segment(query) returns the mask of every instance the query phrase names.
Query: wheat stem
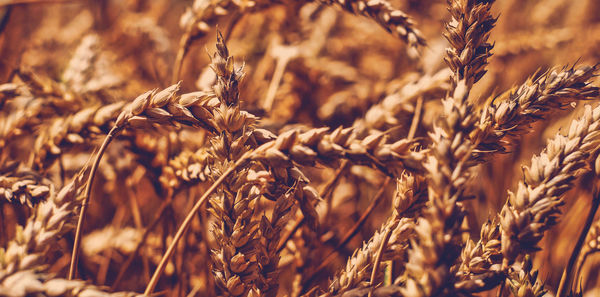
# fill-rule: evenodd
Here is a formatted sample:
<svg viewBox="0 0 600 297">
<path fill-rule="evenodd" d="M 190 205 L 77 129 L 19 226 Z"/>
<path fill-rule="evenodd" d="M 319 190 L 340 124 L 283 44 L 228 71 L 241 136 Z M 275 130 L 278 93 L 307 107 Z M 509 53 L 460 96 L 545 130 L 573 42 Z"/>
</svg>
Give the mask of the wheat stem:
<svg viewBox="0 0 600 297">
<path fill-rule="evenodd" d="M 366 220 L 384 196 L 385 190 L 387 186 L 391 180 L 388 176 L 383 183 L 368 207 L 358 220 L 344 235 L 341 240 L 336 246 L 324 259 L 321 263 L 314 271 L 308 279 L 307 284 L 322 270 L 328 266 L 335 257 L 350 240 L 355 236 L 364 224 Z"/>
<path fill-rule="evenodd" d="M 600 204 L 600 192 L 596 192 L 594 196 L 591 207 L 589 212 L 583 229 L 581 232 L 577 242 L 562 275 L 556 297 L 561 297 L 566 296 L 567 292 L 570 288 L 573 275 L 573 268 L 580 253 L 588 233 L 591 227 L 596 213 Z"/>
<path fill-rule="evenodd" d="M 110 143 L 120 130 L 116 125 L 109 132 L 103 142 L 96 156 L 90 172 L 85 190 L 85 197 L 81 209 L 76 229 L 75 237 L 74 241 L 70 266 L 69 271 L 68 280 L 72 280 L 76 276 L 77 270 L 76 270 L 78 259 L 79 248 L 80 248 L 83 224 L 91 196 L 91 189 L 94 177 L 102 157 L 105 151 Z"/>
<path fill-rule="evenodd" d="M 374 288 L 375 288 L 376 284 L 375 282 L 376 278 L 379 268 L 382 256 L 383 253 L 389 240 L 392 233 L 392 229 L 388 229 L 385 234 L 382 242 L 380 246 L 373 264 L 373 268 L 369 284 L 370 284 L 370 290 L 368 296 L 368 297 L 372 297 Z"/>
<path fill-rule="evenodd" d="M 191 37 L 192 32 L 191 25 L 186 28 L 185 34 L 181 38 L 179 46 L 174 64 L 174 67 L 172 75 L 172 84 L 178 83 L 181 72 L 183 61 L 185 57 L 192 42 Z"/>
<path fill-rule="evenodd" d="M 120 269 L 114 282 L 111 286 L 111 290 L 115 290 L 125 274 L 126 271 L 133 261 L 135 257 L 139 252 L 150 234 L 151 230 L 153 230 L 160 221 L 168 207 L 172 202 L 171 198 L 163 202 L 159 208 L 155 217 L 145 230 L 140 240 L 135 249 L 129 256 L 126 261 L 122 264 Z"/>
</svg>

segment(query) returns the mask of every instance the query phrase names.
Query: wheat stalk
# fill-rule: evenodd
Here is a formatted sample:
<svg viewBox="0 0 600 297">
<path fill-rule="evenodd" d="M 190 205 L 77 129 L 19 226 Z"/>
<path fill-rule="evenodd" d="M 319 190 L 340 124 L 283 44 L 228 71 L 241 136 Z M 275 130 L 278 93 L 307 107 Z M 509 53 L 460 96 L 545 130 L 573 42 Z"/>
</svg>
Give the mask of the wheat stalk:
<svg viewBox="0 0 600 297">
<path fill-rule="evenodd" d="M 76 266 L 81 238 L 81 230 L 90 198 L 91 188 L 94 177 L 102 156 L 111 141 L 116 137 L 119 132 L 128 127 L 139 128 L 150 128 L 154 123 L 162 125 L 177 123 L 193 126 L 202 126 L 214 132 L 215 122 L 209 123 L 203 119 L 210 114 L 208 105 L 211 98 L 207 93 L 189 93 L 176 98 L 175 95 L 179 88 L 179 83 L 171 86 L 159 92 L 155 90 L 149 91 L 139 96 L 122 110 L 106 137 L 100 148 L 92 165 L 88 182 L 86 188 L 84 202 L 82 206 L 75 238 L 70 270 L 69 275 L 69 279 L 73 278 L 76 272 Z"/>
<path fill-rule="evenodd" d="M 311 129 L 301 133 L 297 130 L 291 130 L 278 136 L 276 140 L 263 144 L 268 148 L 263 155 L 257 154 L 256 158 L 267 161 L 274 166 L 285 166 L 291 162 L 295 162 L 299 164 L 312 166 L 317 163 L 331 164 L 342 159 L 348 159 L 359 164 L 371 165 L 390 176 L 400 175 L 402 169 L 407 168 L 417 171 L 421 170 L 419 162 L 424 157 L 424 151 L 416 151 L 412 150 L 416 145 L 415 140 L 401 139 L 392 143 L 387 143 L 388 137 L 383 133 L 375 133 L 363 139 L 358 139 L 352 127 L 343 129 L 340 127 L 328 134 L 328 128 L 319 128 Z"/>
<path fill-rule="evenodd" d="M 575 265 L 584 244 L 589 230 L 592 224 L 597 211 L 600 204 L 600 195 L 596 191 L 593 195 L 592 203 L 588 214 L 585 223 L 584 227 L 581 231 L 573 251 L 570 256 L 567 264 L 563 272 L 557 291 L 557 297 L 564 296 L 571 291 L 572 285 L 573 273 L 574 273 L 573 269 Z"/>
<path fill-rule="evenodd" d="M 262 193 L 263 176 L 246 168 L 235 172 L 235 176 L 226 178 L 215 194 L 209 200 L 209 210 L 217 219 L 210 231 L 216 239 L 217 248 L 212 253 L 213 272 L 217 285 L 222 289 L 223 294 L 235 296 L 246 295 L 252 289 L 260 272 L 258 259 L 253 256 L 259 248 L 257 230 L 259 222 L 253 219 L 256 200 Z M 240 98 L 238 86 L 243 76 L 243 69 L 235 66 L 233 57 L 230 56 L 222 36 L 218 32 L 217 39 L 217 51 L 213 54 L 211 66 L 217 77 L 213 90 L 220 103 L 215 114 L 216 128 L 219 133 L 210 139 L 211 147 L 209 151 L 209 166 L 211 178 L 215 180 L 233 163 L 253 147 L 249 140 L 255 122 L 255 118 L 244 116 L 239 107 Z"/>
<path fill-rule="evenodd" d="M 0 29 L 3 58 L 0 63 L 0 152 L 0 223 L 7 230 L 0 230 L 0 296 L 134 296 L 95 285 L 106 283 L 129 291 L 145 287 L 144 295 L 303 296 L 468 296 L 489 294 L 540 297 L 545 293 L 542 274 L 558 296 L 594 295 L 593 279 L 573 293 L 571 277 L 598 248 L 598 228 L 593 227 L 577 262 L 582 235 L 565 267 L 560 267 L 569 235 L 562 231 L 559 237 L 547 233 L 559 221 L 563 194 L 571 188 L 584 189 L 600 171 L 600 106 L 581 106 L 585 114 L 555 136 L 553 131 L 580 100 L 596 100 L 600 95 L 595 83 L 600 65 L 577 63 L 559 68 L 552 65 L 556 59 L 594 59 L 595 43 L 580 37 L 599 31 L 593 14 L 600 6 L 593 1 L 544 0 L 538 4 L 504 1 L 493 11 L 494 0 L 447 0 L 449 15 L 444 34 L 451 48 L 435 36 L 443 4 L 426 1 L 349 0 L 271 1 L 194 0 L 179 19 L 180 33 L 171 10 L 185 7 L 168 1 L 103 1 L 89 7 L 50 5 L 26 27 L 17 24 L 24 21 L 22 7 L 11 5 L 0 8 Z M 516 175 L 521 179 L 498 214 L 494 214 L 476 231 L 483 207 L 497 205 L 498 191 Z M 192 57 L 194 43 L 219 26 L 226 34 L 217 33 L 217 51 L 209 54 L 210 68 L 203 56 Z M 516 155 L 498 155 L 506 152 L 527 153 L 551 132 L 549 145 L 520 171 L 515 166 Z M 96 172 L 102 173 L 102 205 L 89 210 Z M 71 257 L 68 279 L 76 278 L 79 252 L 87 258 L 81 276 L 97 283 L 63 279 L 64 266 Z M 82 165 L 89 149 L 105 134 L 90 168 Z M 498 12 L 505 19 L 496 29 L 499 49 L 489 39 Z M 550 70 L 537 72 L 503 92 L 497 92 L 537 67 Z M 557 249 L 538 252 L 544 236 L 550 236 Z M 493 51 L 504 57 L 494 60 L 494 73 L 483 80 Z M 112 142 L 120 142 L 108 152 L 111 166 L 99 165 Z M 593 278 L 594 263 L 587 263 L 583 279 Z M 225 39 L 245 61 L 233 60 Z M 63 255 L 64 244 L 70 245 L 75 227 L 72 255 Z M 67 186 L 54 187 L 83 167 Z M 397 182 L 394 196 L 386 197 L 392 180 Z M 565 269 L 560 285 L 552 272 Z M 83 237 L 84 223 L 97 230 Z M 538 274 L 531 263 L 545 261 Z M 200 92 L 179 91 L 190 87 L 195 83 Z M 578 200 L 572 214 L 585 209 Z M 527 133 L 540 126 L 546 133 Z M 592 208 L 584 232 L 595 215 Z M 245 69 L 254 73 L 242 81 Z M 380 261 L 389 261 L 384 274 Z M 331 271 L 331 281 L 321 278 Z M 575 225 L 581 218 L 568 218 Z"/>
</svg>

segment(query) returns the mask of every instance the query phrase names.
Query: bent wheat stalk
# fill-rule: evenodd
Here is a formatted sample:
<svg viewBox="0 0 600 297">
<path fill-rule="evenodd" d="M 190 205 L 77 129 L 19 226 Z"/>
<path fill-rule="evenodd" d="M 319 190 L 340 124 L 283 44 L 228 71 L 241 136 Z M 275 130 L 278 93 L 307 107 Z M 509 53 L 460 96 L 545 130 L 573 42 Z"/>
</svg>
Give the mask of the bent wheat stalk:
<svg viewBox="0 0 600 297">
<path fill-rule="evenodd" d="M 560 281 L 559 286 L 556 297 L 566 296 L 567 292 L 571 290 L 571 283 L 573 275 L 573 269 L 583 246 L 587 235 L 591 227 L 596 213 L 600 204 L 600 192 L 596 191 L 593 198 L 591 207 L 586 220 L 584 227 L 581 232 L 577 242 L 570 257 L 567 265 L 564 270 Z"/>
<path fill-rule="evenodd" d="M 71 260 L 71 264 L 69 270 L 68 280 L 72 280 L 75 276 L 76 272 L 76 265 L 78 258 L 78 251 L 80 246 L 81 240 L 83 223 L 90 198 L 91 189 L 93 178 L 98 167 L 102 156 L 108 146 L 114 137 L 118 132 L 117 128 L 113 127 L 109 132 L 102 144 L 99 150 L 92 166 L 90 172 L 86 186 L 85 191 L 85 197 L 81 207 L 80 214 L 78 220 L 75 236 L 72 255 Z"/>
<path fill-rule="evenodd" d="M 201 126 L 212 132 L 214 125 L 204 120 L 207 116 L 209 107 L 210 94 L 200 92 L 185 94 L 178 98 L 174 97 L 179 88 L 179 83 L 171 86 L 159 92 L 152 90 L 145 93 L 139 96 L 120 113 L 114 125 L 109 132 L 102 144 L 96 156 L 89 176 L 84 199 L 77 227 L 69 272 L 69 279 L 75 278 L 82 229 L 82 225 L 84 221 L 91 194 L 91 189 L 96 170 L 106 149 L 112 140 L 117 136 L 119 132 L 128 127 L 151 127 L 153 123 L 162 124 L 171 124 L 174 122 L 192 126 Z"/>
</svg>

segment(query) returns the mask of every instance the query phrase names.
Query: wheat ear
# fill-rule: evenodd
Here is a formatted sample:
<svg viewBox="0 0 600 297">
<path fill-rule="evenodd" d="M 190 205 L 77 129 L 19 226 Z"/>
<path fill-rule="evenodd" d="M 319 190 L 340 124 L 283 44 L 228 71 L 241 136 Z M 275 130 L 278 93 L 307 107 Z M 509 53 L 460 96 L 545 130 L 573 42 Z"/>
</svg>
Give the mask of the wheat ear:
<svg viewBox="0 0 600 297">
<path fill-rule="evenodd" d="M 337 295 L 345 293 L 351 289 L 363 287 L 369 285 L 365 282 L 369 276 L 367 272 L 371 269 L 377 254 L 377 248 L 383 245 L 384 234 L 391 230 L 390 237 L 383 255 L 383 260 L 397 260 L 401 262 L 405 262 L 407 257 L 406 252 L 411 236 L 413 236 L 413 230 L 415 221 L 414 217 L 424 205 L 424 203 L 427 199 L 427 194 L 424 180 L 417 176 L 412 175 L 408 173 L 404 173 L 401 177 L 397 179 L 397 186 L 396 193 L 393 200 L 393 211 L 392 215 L 382 226 L 361 248 L 356 250 L 350 258 L 346 261 L 346 266 L 335 275 L 329 286 L 329 295 Z"/>
<path fill-rule="evenodd" d="M 556 216 L 559 212 L 559 206 L 563 204 L 561 197 L 571 186 L 572 182 L 589 160 L 591 154 L 597 150 L 600 143 L 600 106 L 593 109 L 587 105 L 583 117 L 572 122 L 567 135 L 558 135 L 549 142 L 545 150 L 538 156 L 534 156 L 530 167 L 524 168 L 524 179 L 520 182 L 516 193 L 509 193 L 509 197 L 500 214 L 502 230 L 502 252 L 504 256 L 504 266 L 511 264 L 518 255 L 535 252 L 537 248 L 537 244 L 542 237 L 544 232 L 556 223 Z"/>
<path fill-rule="evenodd" d="M 11 170 L 0 175 L 0 197 L 4 197 L 4 201 L 0 198 L 0 203 L 5 202 L 16 204 L 25 204 L 31 207 L 41 202 L 54 195 L 54 187 L 50 182 L 44 179 L 34 172 L 24 169 L 20 169 L 18 170 Z"/>
<path fill-rule="evenodd" d="M 86 108 L 78 112 L 71 116 L 57 119 L 46 128 L 41 131 L 34 144 L 34 162 L 38 169 L 43 170 L 49 167 L 57 158 L 61 156 L 69 145 L 81 144 L 94 135 L 101 133 L 110 127 L 110 122 L 115 120 L 124 105 L 122 102 L 119 102 L 103 106 Z"/>
<path fill-rule="evenodd" d="M 133 292 L 124 292 L 110 293 L 104 288 L 98 287 L 79 280 L 68 280 L 61 278 L 53 278 L 48 275 L 37 272 L 33 270 L 22 270 L 7 277 L 0 282 L 0 290 L 2 296 L 20 297 L 33 296 L 43 297 L 60 296 L 83 297 L 89 296 L 102 297 L 127 297 L 138 296 L 138 294 Z"/>
<path fill-rule="evenodd" d="M 508 286 L 511 290 L 514 296 L 520 297 L 522 296 L 541 297 L 545 295 L 547 291 L 544 288 L 543 283 L 538 280 L 538 272 L 531 269 L 533 269 L 531 257 L 527 254 L 517 267 L 515 266 L 508 276 Z"/>
<path fill-rule="evenodd" d="M 418 29 L 416 29 L 414 23 L 409 15 L 400 10 L 392 8 L 391 4 L 385 0 L 370 1 L 358 0 L 344 1 L 338 0 L 318 0 L 329 5 L 335 4 L 352 13 L 359 14 L 371 18 L 383 27 L 387 31 L 399 37 L 411 47 L 416 48 L 426 45 L 426 40 Z"/>
<path fill-rule="evenodd" d="M 448 4 L 452 18 L 446 27 L 446 36 L 452 47 L 447 50 L 446 62 L 453 71 L 452 83 L 455 91 L 443 101 L 445 117 L 439 121 L 430 134 L 432 142 L 431 149 L 424 166 L 427 171 L 429 203 L 415 229 L 417 235 L 409 252 L 409 261 L 406 266 L 408 278 L 405 286 L 401 291 L 407 296 L 434 296 L 440 294 L 459 294 L 454 289 L 454 276 L 451 270 L 459 254 L 462 241 L 460 229 L 464 215 L 460 202 L 464 197 L 465 184 L 469 177 L 468 168 L 474 165 L 470 155 L 478 144 L 469 140 L 468 135 L 475 130 L 476 117 L 472 115 L 473 106 L 467 101 L 471 86 L 483 76 L 492 45 L 486 42 L 495 23 L 490 11 L 493 1 L 468 1 L 450 0 Z"/>
<path fill-rule="evenodd" d="M 254 217 L 256 200 L 261 196 L 265 180 L 264 175 L 248 168 L 236 170 L 235 176 L 225 179 L 215 194 L 209 200 L 208 211 L 215 216 L 216 221 L 211 227 L 211 231 L 215 238 L 217 247 L 212 253 L 212 268 L 216 283 L 224 294 L 234 296 L 247 295 L 253 288 L 261 272 L 258 257 L 253 257 L 261 247 L 257 228 L 260 223 Z M 217 50 L 212 57 L 211 66 L 217 77 L 213 90 L 220 103 L 213 113 L 218 133 L 210 138 L 209 162 L 210 176 L 215 179 L 233 163 L 256 146 L 252 141 L 251 137 L 256 118 L 240 110 L 240 96 L 238 86 L 243 76 L 243 69 L 235 65 L 234 59 L 230 54 L 222 35 L 218 31 L 216 46 Z"/>
<path fill-rule="evenodd" d="M 497 151 L 504 152 L 514 138 L 527 132 L 530 124 L 577 100 L 590 100 L 596 98 L 600 90 L 590 84 L 591 79 L 596 75 L 599 65 L 565 68 L 560 72 L 553 70 L 548 72 L 535 79 L 531 78 L 515 90 L 506 93 L 484 107 L 478 126 L 478 130 L 471 137 L 479 142 L 475 158 L 485 158 L 486 152 Z"/>
<path fill-rule="evenodd" d="M 72 221 L 80 202 L 78 196 L 81 192 L 86 175 L 84 169 L 59 191 L 56 195 L 52 195 L 44 202 L 37 205 L 34 211 L 34 215 L 30 217 L 25 226 L 17 228 L 16 237 L 8 243 L 6 250 L 0 248 L 0 282 L 20 271 L 24 271 L 33 269 L 42 270 L 46 262 L 46 256 L 52 249 L 48 247 L 56 247 L 58 241 L 63 234 L 73 229 Z"/>
<path fill-rule="evenodd" d="M 487 224 L 484 230 L 487 235 L 482 237 L 476 245 L 469 243 L 463 252 L 463 263 L 460 269 L 473 279 L 457 283 L 456 287 L 469 287 L 473 290 L 499 283 L 505 277 L 497 274 L 507 271 L 512 263 L 520 256 L 534 253 L 539 249 L 537 245 L 546 230 L 550 229 L 556 222 L 562 203 L 562 195 L 572 187 L 573 180 L 588 170 L 585 164 L 592 162 L 600 144 L 600 106 L 593 108 L 587 104 L 584 114 L 581 118 L 572 121 L 566 135 L 557 134 L 547 145 L 540 155 L 532 158 L 530 167 L 524 167 L 524 179 L 520 181 L 516 192 L 509 192 L 508 198 L 499 215 L 500 223 Z M 481 275 L 486 271 L 492 272 L 486 276 Z M 500 229 L 500 235 L 496 230 Z"/>
<path fill-rule="evenodd" d="M 509 139 L 522 134 L 527 131 L 526 127 L 533 122 L 549 114 L 554 110 L 578 99 L 591 99 L 598 95 L 598 88 L 590 85 L 590 80 L 597 70 L 597 66 L 581 66 L 583 67 L 565 69 L 561 72 L 551 71 L 534 80 L 532 79 L 518 88 L 515 92 L 510 92 L 508 97 L 497 104 L 493 103 L 484 109 L 478 128 L 475 132 L 471 134 L 471 138 L 481 142 L 477 150 L 472 157 L 481 160 L 488 159 L 494 152 L 503 152 L 510 143 Z M 462 262 L 459 273 L 474 281 L 465 281 L 455 286 L 468 290 L 480 290 L 495 286 L 504 279 L 504 275 L 496 273 L 500 270 L 499 264 L 502 258 L 500 242 L 500 225 L 494 220 L 485 223 L 481 230 L 480 240 L 476 243 L 469 240 L 463 249 L 462 256 Z M 476 286 L 474 280 L 482 280 Z"/>
</svg>

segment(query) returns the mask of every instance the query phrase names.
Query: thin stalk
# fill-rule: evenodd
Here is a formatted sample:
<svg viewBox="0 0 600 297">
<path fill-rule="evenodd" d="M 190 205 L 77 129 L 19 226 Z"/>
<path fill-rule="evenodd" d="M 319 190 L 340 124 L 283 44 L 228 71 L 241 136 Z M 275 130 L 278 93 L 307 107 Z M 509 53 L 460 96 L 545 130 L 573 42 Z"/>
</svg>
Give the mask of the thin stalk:
<svg viewBox="0 0 600 297">
<path fill-rule="evenodd" d="M 497 292 L 497 297 L 502 297 L 503 295 L 503 290 L 505 286 L 505 281 L 504 279 L 501 283 Z"/>
<path fill-rule="evenodd" d="M 274 73 L 268 88 L 263 104 L 263 109 L 269 112 L 271 111 L 274 101 L 277 90 L 279 86 L 287 65 L 291 58 L 291 55 L 284 55 L 277 60 Z"/>
<path fill-rule="evenodd" d="M 169 259 L 173 253 L 179 241 L 187 229 L 195 215 L 206 201 L 208 200 L 208 198 L 225 179 L 233 172 L 243 165 L 251 156 L 250 151 L 243 156 L 232 166 L 225 171 L 211 186 L 198 201 L 189 212 L 179 228 L 167 250 L 163 256 L 159 264 L 145 290 L 144 295 L 149 296 L 153 291 L 158 282 L 158 281 L 164 270 Z"/>
<path fill-rule="evenodd" d="M 2 241 L 1 242 L 2 246 L 5 246 L 8 242 L 8 235 L 6 231 L 4 230 L 7 230 L 6 225 L 6 220 L 4 212 L 4 209 L 5 203 L 1 203 L 3 204 L 0 204 L 0 225 L 1 239 Z"/>
<path fill-rule="evenodd" d="M 416 103 L 415 110 L 411 124 L 407 139 L 411 140 L 412 139 L 413 139 L 416 133 L 420 119 L 423 105 L 423 97 L 419 96 Z"/>
<path fill-rule="evenodd" d="M 384 196 L 387 186 L 391 180 L 391 178 L 387 177 L 382 184 L 380 190 L 376 194 L 373 200 L 370 204 L 366 210 L 359 219 L 352 227 L 351 229 L 347 231 L 340 243 L 336 247 L 333 253 L 339 251 L 357 234 L 360 229 L 364 224 L 366 220 L 376 207 Z"/>
<path fill-rule="evenodd" d="M 371 202 L 367 209 L 361 216 L 357 222 L 353 225 L 351 229 L 347 231 L 340 242 L 336 246 L 324 259 L 314 272 L 308 277 L 308 283 L 310 283 L 318 273 L 330 264 L 332 260 L 334 260 L 338 252 L 340 252 L 345 245 L 356 235 L 365 222 L 366 220 L 378 204 L 381 199 L 384 195 L 385 189 L 391 180 L 391 178 L 387 177 L 380 189 L 374 198 Z"/>
<path fill-rule="evenodd" d="M 324 218 L 328 218 L 331 211 L 331 206 L 332 194 L 333 190 L 337 184 L 342 175 L 345 174 L 346 170 L 350 167 L 350 163 L 348 160 L 344 160 L 336 171 L 334 177 L 325 184 L 321 191 L 321 196 L 326 202 L 326 206 L 327 206 Z"/>
<path fill-rule="evenodd" d="M 179 81 L 180 74 L 183 62 L 184 59 L 192 42 L 192 35 L 191 37 L 192 30 L 192 26 L 188 26 L 184 34 L 181 38 L 179 47 L 174 64 L 174 69 L 172 75 L 172 82 L 175 83 Z"/>
<path fill-rule="evenodd" d="M 377 253 L 373 267 L 370 280 L 370 290 L 368 294 L 368 297 L 372 297 L 373 292 L 376 285 L 375 282 L 376 278 L 379 268 L 383 252 L 385 249 L 392 233 L 392 229 L 391 228 L 386 231 L 386 232 L 382 243 Z"/>
<path fill-rule="evenodd" d="M 583 254 L 583 255 L 579 261 L 579 263 L 578 263 L 575 275 L 575 279 L 581 281 L 580 273 L 582 268 L 585 263 L 585 262 L 589 256 L 597 252 L 598 251 L 587 251 L 587 252 Z"/>
<path fill-rule="evenodd" d="M 68 280 L 72 280 L 75 276 L 77 272 L 78 255 L 81 242 L 83 224 L 87 210 L 91 195 L 91 189 L 94 177 L 102 157 L 105 151 L 112 140 L 120 130 L 118 127 L 114 126 L 109 132 L 102 144 L 97 154 L 91 169 L 85 189 L 85 197 L 82 204 L 75 235 L 70 266 Z"/>
<path fill-rule="evenodd" d="M 133 253 L 131 253 L 127 259 L 121 267 L 114 282 L 111 287 L 112 292 L 115 290 L 125 274 L 128 268 L 131 264 L 150 234 L 151 231 L 159 224 L 160 218 L 164 215 L 165 211 L 170 203 L 172 202 L 170 198 L 162 203 L 157 212 L 158 213 L 153 220 L 145 230 L 140 241 L 137 245 Z"/>
<path fill-rule="evenodd" d="M 600 191 L 596 191 L 596 192 L 592 201 L 592 206 L 588 214 L 584 228 L 581 232 L 575 247 L 569 259 L 568 263 L 563 272 L 560 282 L 556 297 L 561 297 L 566 296 L 567 292 L 571 287 L 571 283 L 573 268 L 575 264 L 588 233 L 591 226 L 597 210 L 600 203 Z"/>
<path fill-rule="evenodd" d="M 305 217 L 300 213 L 298 218 L 294 223 L 293 227 L 291 228 L 290 232 L 288 232 L 278 244 L 277 253 L 280 253 L 285 247 L 287 243 L 290 239 L 292 237 L 305 221 Z"/>
<path fill-rule="evenodd" d="M 320 193 L 321 197 L 328 202 L 328 208 L 325 214 L 329 213 L 330 203 L 330 197 L 332 193 L 334 187 L 337 183 L 345 170 L 349 167 L 350 163 L 346 160 L 344 160 L 335 174 L 333 178 L 328 181 L 322 189 Z M 284 248 L 289 240 L 304 223 L 306 218 L 300 213 L 299 216 L 291 229 L 291 231 L 286 234 L 279 243 L 277 250 L 277 253 L 280 253 Z"/>
</svg>

